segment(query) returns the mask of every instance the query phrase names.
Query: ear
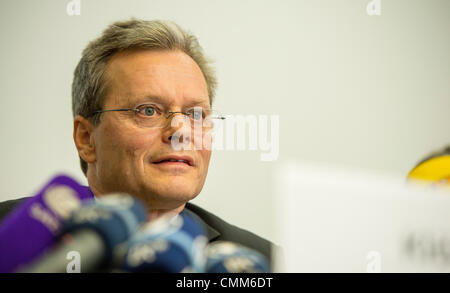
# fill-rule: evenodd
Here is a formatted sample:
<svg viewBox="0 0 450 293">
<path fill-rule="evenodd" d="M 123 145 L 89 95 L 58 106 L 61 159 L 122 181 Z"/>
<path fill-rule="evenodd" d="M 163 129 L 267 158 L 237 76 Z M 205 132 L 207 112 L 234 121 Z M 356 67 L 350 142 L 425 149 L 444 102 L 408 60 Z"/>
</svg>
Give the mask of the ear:
<svg viewBox="0 0 450 293">
<path fill-rule="evenodd" d="M 74 127 L 73 136 L 76 147 L 81 158 L 88 163 L 92 163 L 96 161 L 95 146 L 95 142 L 93 134 L 94 128 L 93 124 L 85 118 L 79 115 L 74 118 Z"/>
</svg>

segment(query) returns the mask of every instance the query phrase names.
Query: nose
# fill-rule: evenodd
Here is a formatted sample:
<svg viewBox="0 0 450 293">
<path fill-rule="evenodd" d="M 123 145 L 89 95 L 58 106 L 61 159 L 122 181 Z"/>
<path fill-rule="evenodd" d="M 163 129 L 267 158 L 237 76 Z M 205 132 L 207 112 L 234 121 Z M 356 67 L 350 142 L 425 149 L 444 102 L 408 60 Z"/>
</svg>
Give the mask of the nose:
<svg viewBox="0 0 450 293">
<path fill-rule="evenodd" d="M 185 118 L 189 117 L 183 112 L 179 112 L 169 111 L 167 116 L 166 126 L 163 132 L 163 140 L 167 143 L 172 143 L 172 139 L 176 142 L 180 142 L 180 138 L 182 137 L 184 143 L 190 143 L 191 137 L 191 133 L 190 120 Z M 176 115 L 177 114 L 182 114 L 182 116 Z"/>
</svg>

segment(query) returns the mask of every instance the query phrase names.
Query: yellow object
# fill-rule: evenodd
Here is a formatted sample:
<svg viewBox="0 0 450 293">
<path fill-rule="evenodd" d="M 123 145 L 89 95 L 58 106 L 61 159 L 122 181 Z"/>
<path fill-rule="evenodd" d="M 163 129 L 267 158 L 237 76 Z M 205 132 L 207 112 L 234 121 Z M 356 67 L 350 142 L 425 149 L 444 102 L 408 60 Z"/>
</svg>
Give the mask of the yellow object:
<svg viewBox="0 0 450 293">
<path fill-rule="evenodd" d="M 409 172 L 408 176 L 409 179 L 432 182 L 445 185 L 450 185 L 450 155 L 442 155 L 444 156 L 435 157 L 425 161 L 421 163 Z"/>
</svg>

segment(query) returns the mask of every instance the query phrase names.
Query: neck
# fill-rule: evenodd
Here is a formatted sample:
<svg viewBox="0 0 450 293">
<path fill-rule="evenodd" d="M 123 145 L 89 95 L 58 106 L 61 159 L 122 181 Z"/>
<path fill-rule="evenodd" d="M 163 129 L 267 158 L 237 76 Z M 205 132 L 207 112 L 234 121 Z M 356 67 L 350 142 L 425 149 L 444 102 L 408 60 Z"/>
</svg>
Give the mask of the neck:
<svg viewBox="0 0 450 293">
<path fill-rule="evenodd" d="M 178 214 L 184 209 L 185 205 L 185 204 L 182 205 L 174 209 L 149 209 L 148 221 L 152 221 L 164 215 L 174 216 Z"/>
<path fill-rule="evenodd" d="M 143 201 L 148 211 L 148 221 L 152 221 L 157 219 L 164 215 L 173 216 L 174 216 L 180 213 L 184 208 L 186 204 L 187 203 L 183 203 L 177 207 L 164 209 L 165 208 L 153 208 L 156 206 L 144 200 Z M 90 189 L 96 198 L 100 198 L 103 196 L 107 195 L 107 193 L 103 192 L 92 185 L 93 186 L 89 186 Z"/>
</svg>

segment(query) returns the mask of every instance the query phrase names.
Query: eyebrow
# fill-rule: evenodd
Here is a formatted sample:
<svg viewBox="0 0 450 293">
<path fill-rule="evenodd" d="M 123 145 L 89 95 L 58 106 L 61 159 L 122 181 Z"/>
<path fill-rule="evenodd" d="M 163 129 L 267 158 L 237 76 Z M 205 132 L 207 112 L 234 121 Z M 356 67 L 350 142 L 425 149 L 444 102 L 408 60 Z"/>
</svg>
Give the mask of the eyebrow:
<svg viewBox="0 0 450 293">
<path fill-rule="evenodd" d="M 166 105 L 168 101 L 164 98 L 160 96 L 154 95 L 147 95 L 143 97 L 138 99 L 137 100 L 139 104 L 144 103 L 157 103 L 162 105 Z M 205 106 L 205 108 L 207 108 L 206 106 L 210 107 L 209 104 L 209 98 L 207 98 L 207 100 L 197 100 L 190 101 L 186 103 L 186 107 L 189 107 L 201 105 Z"/>
<path fill-rule="evenodd" d="M 191 107 L 194 106 L 198 106 L 198 105 L 202 106 L 206 106 L 203 108 L 210 108 L 210 106 L 208 102 L 209 102 L 209 100 L 207 101 L 194 101 L 187 104 Z"/>
</svg>

